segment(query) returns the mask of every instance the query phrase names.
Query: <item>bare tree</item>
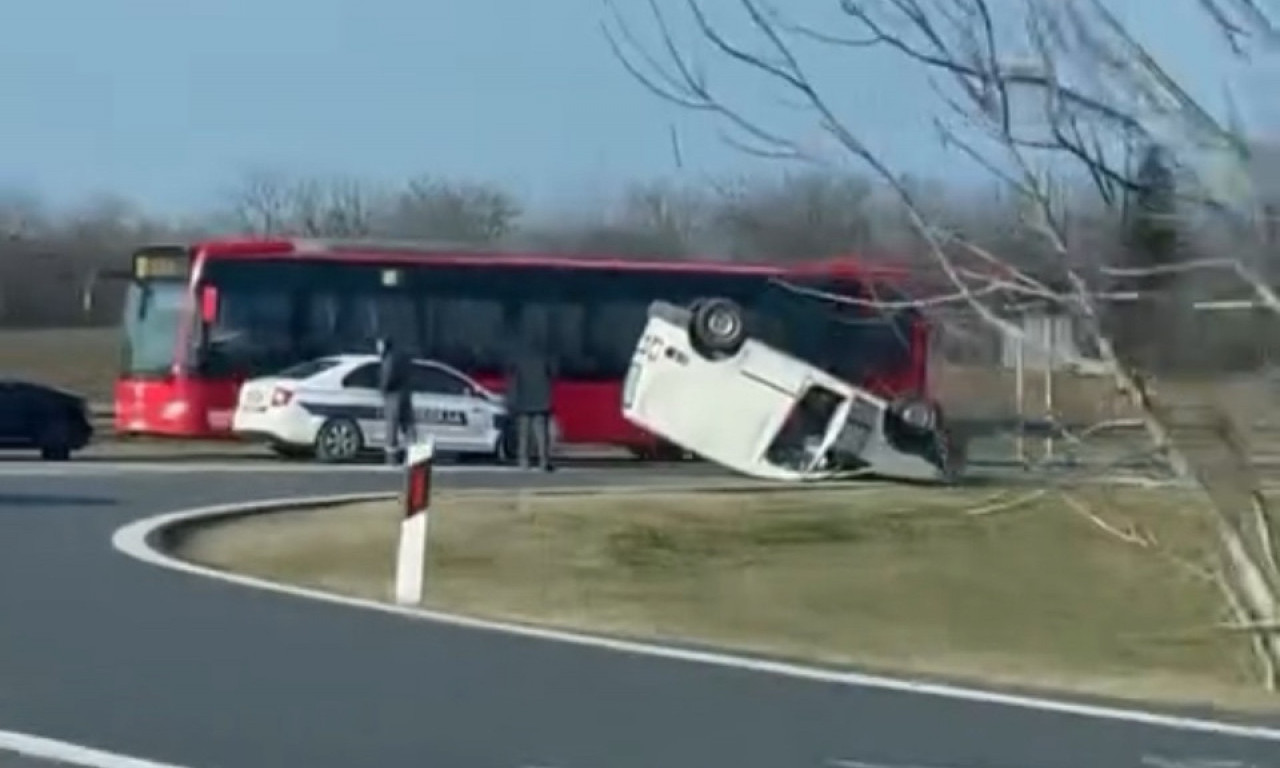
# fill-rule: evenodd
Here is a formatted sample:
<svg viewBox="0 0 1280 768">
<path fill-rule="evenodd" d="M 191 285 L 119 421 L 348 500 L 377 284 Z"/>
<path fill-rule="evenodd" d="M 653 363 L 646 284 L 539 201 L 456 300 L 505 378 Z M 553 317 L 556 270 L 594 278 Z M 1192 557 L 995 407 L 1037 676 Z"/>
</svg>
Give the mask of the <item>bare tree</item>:
<svg viewBox="0 0 1280 768">
<path fill-rule="evenodd" d="M 8 195 L 9 205 L 0 205 L 0 218 L 8 222 L 10 236 L 0 238 L 0 323 L 12 327 L 59 327 L 116 322 L 124 286 L 111 286 L 90 313 L 84 310 L 83 288 L 90 276 L 104 269 L 119 268 L 127 264 L 129 252 L 143 243 L 175 239 L 179 234 L 173 226 L 154 216 L 148 216 L 133 202 L 115 195 L 95 196 L 65 211 L 52 211 L 36 196 L 14 191 Z"/>
<path fill-rule="evenodd" d="M 875 239 L 869 204 L 872 187 L 865 178 L 810 168 L 804 172 L 784 174 L 776 179 L 744 179 L 716 185 L 719 196 L 713 224 L 716 232 L 735 258 L 782 260 L 818 258 L 867 249 Z"/>
<path fill-rule="evenodd" d="M 615 257 L 645 259 L 678 259 L 713 256 L 706 237 L 712 202 L 702 187 L 660 180 L 637 181 L 625 187 L 615 196 L 597 193 L 592 195 L 590 204 L 572 206 L 522 222 L 520 229 L 510 241 L 514 245 L 546 250 L 569 255 L 609 255 Z"/>
<path fill-rule="evenodd" d="M 567 251 L 600 252 L 638 258 L 744 260 L 798 260 L 828 257 L 876 246 L 878 233 L 873 223 L 876 211 L 872 207 L 872 185 L 862 178 L 814 168 L 802 173 L 787 173 L 776 176 L 745 176 L 688 183 L 660 180 L 634 183 L 625 188 L 617 201 L 601 210 L 583 212 L 537 234 L 543 243 Z"/>
<path fill-rule="evenodd" d="M 230 220 L 234 228 L 242 232 L 261 235 L 286 235 L 355 237 L 373 234 L 373 223 L 380 201 L 377 195 L 365 185 L 347 177 L 313 178 L 296 178 L 282 173 L 258 170 L 247 174 L 230 194 Z"/>
<path fill-rule="evenodd" d="M 649 182 L 630 186 L 625 192 L 614 223 L 624 231 L 644 233 L 657 255 L 678 258 L 694 255 L 708 246 L 707 238 L 713 204 L 703 189 L 670 183 Z"/>
<path fill-rule="evenodd" d="M 514 231 L 522 212 L 520 204 L 511 194 L 496 186 L 481 183 L 457 182 L 425 176 L 413 180 L 395 197 L 378 227 L 389 236 L 470 243 L 489 243 L 503 239 Z"/>
<path fill-rule="evenodd" d="M 11 189 L 0 192 L 0 240 L 27 240 L 38 237 L 46 231 L 49 225 L 48 214 L 39 198 L 21 190 Z"/>
<path fill-rule="evenodd" d="M 1248 156 L 1248 145 L 1237 124 L 1218 118 L 1193 98 L 1102 0 L 1017 0 L 997 5 L 987 0 L 842 0 L 835 4 L 838 24 L 809 25 L 759 0 L 737 0 L 757 47 L 732 39 L 712 22 L 696 0 L 686 0 L 691 24 L 711 51 L 781 89 L 793 104 L 797 99 L 828 135 L 893 191 L 936 267 L 952 286 L 952 298 L 1010 336 L 1024 336 L 1001 312 L 995 301 L 1035 299 L 1070 314 L 1088 332 L 1119 387 L 1132 396 L 1157 452 L 1178 476 L 1196 481 L 1205 493 L 1216 546 L 1214 567 L 1196 571 L 1219 585 L 1237 624 L 1250 635 L 1266 685 L 1275 689 L 1280 678 L 1280 569 L 1276 557 L 1275 520 L 1255 476 L 1239 426 L 1221 406 L 1214 387 L 1185 389 L 1179 397 L 1150 386 L 1150 372 L 1130 345 L 1115 342 L 1103 305 L 1105 277 L 1213 267 L 1235 275 L 1263 306 L 1280 313 L 1276 295 L 1255 274 L 1256 260 L 1241 258 L 1207 264 L 1103 265 L 1093 274 L 1072 238 L 1074 209 L 1064 189 L 1083 174 L 1101 203 L 1115 210 L 1136 192 L 1152 193 L 1150 179 L 1131 170 L 1126 159 L 1133 146 L 1165 146 L 1183 179 L 1178 206 L 1217 219 L 1241 237 L 1253 234 L 1254 213 L 1240 195 L 1230 196 L 1204 172 L 1204 157 L 1236 166 Z M 930 77 L 947 118 L 934 121 L 943 140 L 1000 180 L 1020 203 L 1022 229 L 1033 234 L 1051 258 L 1047 273 L 1034 274 L 929 216 L 917 197 L 808 76 L 797 47 L 804 42 L 856 54 L 871 47 L 891 51 Z M 734 134 L 733 142 L 756 154 L 818 162 L 799 141 L 723 99 L 690 54 L 676 45 L 670 13 L 655 0 L 647 0 L 657 42 L 645 44 L 615 7 L 605 31 L 618 59 L 639 82 L 662 99 L 720 118 Z M 1274 11 L 1259 0 L 1202 0 L 1207 32 L 1218 35 L 1234 55 L 1245 56 L 1275 38 Z M 1071 508 L 1092 516 L 1066 488 L 1058 488 Z"/>
<path fill-rule="evenodd" d="M 281 174 L 259 170 L 248 173 L 230 193 L 230 216 L 235 228 L 251 234 L 265 235 L 282 234 L 292 226 L 293 182 Z"/>
<path fill-rule="evenodd" d="M 359 237 L 373 234 L 373 224 L 379 202 L 376 195 L 363 184 L 352 179 L 339 177 L 330 179 L 309 179 L 298 182 L 293 190 L 294 226 L 303 234 L 312 236 Z"/>
</svg>

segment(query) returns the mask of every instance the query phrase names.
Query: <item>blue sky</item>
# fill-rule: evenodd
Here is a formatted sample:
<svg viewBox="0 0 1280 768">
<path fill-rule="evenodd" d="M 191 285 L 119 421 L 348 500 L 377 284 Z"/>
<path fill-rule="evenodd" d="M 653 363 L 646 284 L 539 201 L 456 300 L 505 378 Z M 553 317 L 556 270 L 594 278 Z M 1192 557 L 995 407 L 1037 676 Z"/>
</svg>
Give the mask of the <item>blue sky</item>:
<svg viewBox="0 0 1280 768">
<path fill-rule="evenodd" d="M 718 141 L 712 122 L 661 103 L 638 87 L 612 59 L 598 27 L 605 10 L 600 0 L 231 0 L 200 4 L 168 0 L 43 0 L 0 9 L 6 44 L 0 48 L 0 187 L 31 189 L 60 204 L 107 192 L 121 193 L 157 210 L 183 212 L 211 205 L 248 168 L 352 175 L 388 181 L 426 172 L 500 181 L 539 204 L 573 204 L 612 191 L 628 179 L 673 173 L 670 131 L 679 134 L 688 175 L 750 169 L 758 164 Z M 896 166 L 915 173 L 951 173 L 954 166 L 937 146 L 929 126 L 930 92 L 899 60 L 885 55 L 810 56 L 809 60 L 841 109 Z M 1133 12 L 1138 30 L 1152 32 L 1212 101 L 1216 100 L 1220 60 L 1204 44 L 1191 0 L 1142 0 L 1148 12 Z M 714 62 L 709 73 L 753 113 L 775 119 L 799 135 L 816 135 L 811 125 L 758 83 Z M 640 18 L 644 3 L 624 0 L 626 5 Z M 815 6 L 814 0 L 793 0 L 795 8 Z"/>
</svg>

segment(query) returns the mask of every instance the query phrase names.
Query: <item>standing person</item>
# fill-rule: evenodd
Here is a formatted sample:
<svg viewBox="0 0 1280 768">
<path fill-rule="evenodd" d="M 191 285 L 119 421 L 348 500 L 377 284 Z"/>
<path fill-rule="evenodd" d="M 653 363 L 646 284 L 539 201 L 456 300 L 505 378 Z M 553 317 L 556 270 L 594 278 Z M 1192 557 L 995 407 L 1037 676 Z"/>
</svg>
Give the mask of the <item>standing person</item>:
<svg viewBox="0 0 1280 768">
<path fill-rule="evenodd" d="M 552 414 L 552 385 L 555 373 L 553 364 L 542 337 L 526 332 L 518 337 L 508 363 L 506 397 L 509 410 L 516 422 L 518 463 L 523 470 L 529 468 L 531 463 L 530 450 L 531 437 L 537 444 L 539 462 L 544 472 L 554 471 L 550 456 L 550 422 Z"/>
<path fill-rule="evenodd" d="M 378 339 L 377 346 L 380 361 L 379 387 L 382 395 L 386 438 L 386 460 L 389 465 L 403 462 L 405 446 L 416 439 L 416 427 L 413 413 L 408 361 L 395 346 L 391 338 L 386 337 Z"/>
</svg>

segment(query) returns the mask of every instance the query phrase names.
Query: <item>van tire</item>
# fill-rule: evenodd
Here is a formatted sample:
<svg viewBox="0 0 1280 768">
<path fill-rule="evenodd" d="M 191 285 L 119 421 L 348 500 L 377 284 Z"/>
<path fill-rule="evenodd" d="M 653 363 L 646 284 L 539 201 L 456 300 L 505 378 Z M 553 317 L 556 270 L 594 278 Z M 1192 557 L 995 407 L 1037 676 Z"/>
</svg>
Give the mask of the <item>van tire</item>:
<svg viewBox="0 0 1280 768">
<path fill-rule="evenodd" d="M 691 308 L 691 313 L 689 333 L 694 346 L 702 355 L 713 357 L 725 357 L 734 355 L 741 349 L 747 338 L 744 313 L 738 303 L 726 298 L 709 298 L 697 300 Z"/>
</svg>

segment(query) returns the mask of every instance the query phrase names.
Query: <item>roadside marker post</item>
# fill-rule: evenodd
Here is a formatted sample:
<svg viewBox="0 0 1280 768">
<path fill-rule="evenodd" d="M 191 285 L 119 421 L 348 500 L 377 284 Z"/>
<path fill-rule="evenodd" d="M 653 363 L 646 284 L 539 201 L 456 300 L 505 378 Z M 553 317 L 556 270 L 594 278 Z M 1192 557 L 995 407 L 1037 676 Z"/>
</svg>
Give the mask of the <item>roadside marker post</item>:
<svg viewBox="0 0 1280 768">
<path fill-rule="evenodd" d="M 395 601 L 401 605 L 419 605 L 424 595 L 430 501 L 434 452 L 434 442 L 429 436 L 426 441 L 409 445 L 407 452 L 405 485 L 401 500 L 404 514 L 401 521 L 395 572 Z"/>
</svg>

